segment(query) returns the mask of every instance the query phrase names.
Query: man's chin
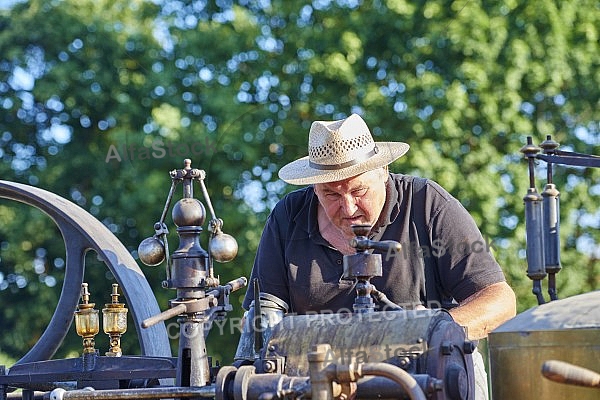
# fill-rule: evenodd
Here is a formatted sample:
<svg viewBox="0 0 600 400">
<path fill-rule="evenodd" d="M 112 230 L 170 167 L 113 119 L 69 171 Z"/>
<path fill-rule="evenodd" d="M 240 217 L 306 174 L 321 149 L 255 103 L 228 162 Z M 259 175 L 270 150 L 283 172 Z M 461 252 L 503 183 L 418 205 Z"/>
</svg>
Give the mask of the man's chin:
<svg viewBox="0 0 600 400">
<path fill-rule="evenodd" d="M 361 219 L 348 219 L 344 221 L 345 225 L 349 227 L 351 229 L 352 226 L 355 225 L 361 225 L 368 224 L 370 223 Z"/>
</svg>

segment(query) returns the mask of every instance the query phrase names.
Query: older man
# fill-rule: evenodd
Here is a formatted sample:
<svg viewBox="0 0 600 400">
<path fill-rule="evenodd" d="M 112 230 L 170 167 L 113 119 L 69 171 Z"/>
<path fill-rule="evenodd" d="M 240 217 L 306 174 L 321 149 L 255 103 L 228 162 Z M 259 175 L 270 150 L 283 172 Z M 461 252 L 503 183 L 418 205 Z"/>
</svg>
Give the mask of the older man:
<svg viewBox="0 0 600 400">
<path fill-rule="evenodd" d="M 393 302 L 405 308 L 446 307 L 457 323 L 466 327 L 470 339 L 479 339 L 515 314 L 515 297 L 486 242 L 472 218 L 456 199 L 433 181 L 388 172 L 387 166 L 407 152 L 409 145 L 399 142 L 375 142 L 365 122 L 360 116 L 354 114 L 343 120 L 313 122 L 309 134 L 308 155 L 283 167 L 279 173 L 281 179 L 294 185 L 310 185 L 286 195 L 276 206 L 268 219 L 260 242 L 251 277 L 258 278 L 261 290 L 286 302 L 293 313 L 352 311 L 355 295 L 353 282 L 341 279 L 343 272 L 343 256 L 355 253 L 349 242 L 354 237 L 351 226 L 357 224 L 368 224 L 372 226 L 369 236 L 372 240 L 393 240 L 402 243 L 402 251 L 397 253 L 382 253 L 383 275 L 370 281 Z M 248 308 L 253 298 L 253 292 L 248 290 L 243 307 Z"/>
</svg>

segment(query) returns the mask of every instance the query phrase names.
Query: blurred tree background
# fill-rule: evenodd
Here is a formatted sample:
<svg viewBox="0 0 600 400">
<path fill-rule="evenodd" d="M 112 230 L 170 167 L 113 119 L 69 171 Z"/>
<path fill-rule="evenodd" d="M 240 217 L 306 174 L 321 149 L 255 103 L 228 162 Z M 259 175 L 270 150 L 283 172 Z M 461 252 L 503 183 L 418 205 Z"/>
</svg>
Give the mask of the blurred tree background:
<svg viewBox="0 0 600 400">
<path fill-rule="evenodd" d="M 52 191 L 80 205 L 105 224 L 135 256 L 139 242 L 154 233 L 153 225 L 160 217 L 170 184 L 168 171 L 182 167 L 184 157 L 208 173 L 206 181 L 216 213 L 225 221 L 224 231 L 238 238 L 239 256 L 231 263 L 214 265 L 223 282 L 249 273 L 264 221 L 275 202 L 293 188 L 277 180 L 277 168 L 306 153 L 307 132 L 313 119 L 340 119 L 355 111 L 364 117 L 378 140 L 399 140 L 411 143 L 411 151 L 391 166 L 391 170 L 435 179 L 463 202 L 493 245 L 496 255 L 518 297 L 519 312 L 536 304 L 526 272 L 523 198 L 528 186 L 527 167 L 519 151 L 529 134 L 537 145 L 550 134 L 564 149 L 594 154 L 600 141 L 600 3 L 590 0 L 503 1 L 316 0 L 311 2 L 275 0 L 94 0 L 32 0 L 13 3 L 0 11 L 0 179 L 21 182 Z M 52 221 L 38 210 L 0 199 L 0 360 L 8 364 L 26 353 L 44 331 L 58 299 L 64 274 L 64 243 Z M 554 179 L 561 193 L 561 234 L 563 271 L 557 277 L 561 298 L 600 287 L 600 176 L 598 170 L 556 166 Z M 98 305 L 108 302 L 113 277 L 93 253 L 87 256 L 86 280 Z M 231 324 L 210 334 L 207 352 L 222 363 L 231 363 L 239 332 Z M 163 310 L 176 292 L 160 289 L 165 268 L 143 268 Z M 75 356 L 81 352 L 81 340 L 72 331 L 56 357 Z M 138 352 L 137 336 L 129 332 L 124 339 L 125 354 Z M 240 316 L 243 290 L 232 295 L 232 319 Z M 538 164 L 538 190 L 545 182 L 545 164 Z M 109 341 L 97 336 L 99 349 Z M 172 250 L 178 238 L 171 228 Z"/>
</svg>

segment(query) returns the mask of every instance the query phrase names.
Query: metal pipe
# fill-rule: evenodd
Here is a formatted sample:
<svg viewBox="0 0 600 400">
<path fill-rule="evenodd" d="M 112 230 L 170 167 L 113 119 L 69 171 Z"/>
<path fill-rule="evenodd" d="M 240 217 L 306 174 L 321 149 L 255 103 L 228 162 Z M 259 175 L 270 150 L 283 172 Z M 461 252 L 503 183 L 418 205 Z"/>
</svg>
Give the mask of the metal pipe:
<svg viewBox="0 0 600 400">
<path fill-rule="evenodd" d="M 542 194 L 543 198 L 543 207 L 544 257 L 545 270 L 548 274 L 549 281 L 548 290 L 551 300 L 557 300 L 558 298 L 555 279 L 555 275 L 561 270 L 560 257 L 560 228 L 559 193 L 554 184 L 547 184 Z"/>
<path fill-rule="evenodd" d="M 87 389 L 69 391 L 59 388 L 44 394 L 44 400 L 128 400 L 151 399 L 178 398 L 192 398 L 196 397 L 211 398 L 215 396 L 215 386 L 205 386 L 203 387 L 171 387 L 149 388 L 129 389 L 125 390 L 121 389 L 107 390 L 95 390 L 91 388 Z"/>
<path fill-rule="evenodd" d="M 543 222 L 544 230 L 544 259 L 546 272 L 548 273 L 548 291 L 551 300 L 558 300 L 555 275 L 561 270 L 560 259 L 560 229 L 559 192 L 553 182 L 553 163 L 547 159 L 547 183 L 542 194 L 543 198 L 543 213 L 544 218 Z M 552 140 L 551 136 L 547 135 L 546 140 L 539 145 L 546 155 L 554 156 L 559 145 L 556 141 Z"/>
<path fill-rule="evenodd" d="M 276 374 L 265 373 L 248 376 L 247 390 L 244 397 L 244 393 L 237 393 L 233 395 L 233 399 L 239 396 L 248 400 L 268 399 L 303 398 L 310 396 L 311 392 L 311 386 L 309 377 L 299 377 Z"/>
<path fill-rule="evenodd" d="M 400 311 L 404 308 L 392 302 L 384 293 L 377 290 L 375 286 L 373 284 L 371 294 L 379 303 L 383 303 L 385 311 L 397 310 Z"/>
<path fill-rule="evenodd" d="M 217 398 L 217 400 L 230 400 L 236 397 L 245 398 L 249 400 L 258 400 L 262 398 L 282 399 L 288 396 L 295 398 L 306 397 L 310 396 L 312 388 L 310 378 L 305 376 L 291 376 L 278 374 L 263 373 L 259 374 L 248 374 L 245 379 L 238 378 L 238 383 L 243 382 L 237 385 L 238 390 L 245 388 L 245 392 L 239 391 L 235 394 L 231 393 L 229 397 Z M 385 398 L 406 398 L 408 395 L 400 384 L 384 376 L 373 376 L 357 380 L 356 399 L 371 399 L 375 400 Z M 425 374 L 412 375 L 423 392 L 432 394 L 437 390 L 442 390 L 444 382 Z M 338 374 L 337 379 L 345 383 L 351 380 L 347 375 L 342 379 Z M 233 380 L 231 384 L 233 391 Z"/>
<path fill-rule="evenodd" d="M 527 275 L 533 282 L 533 293 L 536 297 L 539 305 L 545 303 L 542 292 L 541 281 L 546 275 L 544 260 L 544 243 L 542 199 L 535 186 L 535 177 L 534 162 L 536 154 L 540 151 L 539 147 L 533 145 L 531 137 L 527 137 L 527 144 L 519 150 L 524 154 L 528 161 L 529 173 L 529 187 L 526 196 L 523 198 L 525 206 L 526 244 L 527 262 Z"/>
<path fill-rule="evenodd" d="M 307 355 L 309 366 L 309 374 L 311 389 L 311 400 L 334 400 L 333 387 L 333 383 L 331 377 L 325 368 L 331 359 L 333 353 L 329 344 L 316 344 Z"/>
<path fill-rule="evenodd" d="M 32 391 L 29 395 L 24 395 L 25 390 L 21 391 L 23 392 L 17 392 L 9 393 L 6 395 L 6 399 L 9 400 L 22 400 L 26 398 L 28 398 L 34 400 L 44 400 L 44 396 L 45 392 L 36 391 Z"/>
<path fill-rule="evenodd" d="M 356 399 L 384 399 L 405 398 L 406 394 L 401 386 L 399 386 L 396 382 L 381 376 L 368 376 L 357 381 Z M 432 396 L 438 391 L 442 391 L 444 387 L 444 381 L 427 374 L 411 374 L 423 392 L 428 396 Z"/>
<path fill-rule="evenodd" d="M 542 194 L 543 198 L 543 204 L 544 218 L 543 222 L 544 230 L 545 258 L 545 264 L 546 272 L 551 273 L 556 273 L 561 269 L 560 264 L 560 259 L 559 214 L 559 192 L 554 184 L 547 184 Z"/>
<path fill-rule="evenodd" d="M 426 400 L 425 395 L 419 386 L 417 382 L 409 373 L 398 367 L 390 364 L 382 363 L 365 363 L 363 364 L 359 364 L 356 368 L 359 376 L 364 376 L 369 375 L 385 377 L 395 382 L 401 386 L 410 397 L 413 400 Z"/>
<path fill-rule="evenodd" d="M 544 242 L 542 198 L 534 188 L 530 188 L 527 194 L 524 198 L 525 208 L 526 236 L 527 261 L 528 265 L 527 270 L 527 276 L 533 280 L 542 280 L 546 275 L 544 256 Z"/>
</svg>

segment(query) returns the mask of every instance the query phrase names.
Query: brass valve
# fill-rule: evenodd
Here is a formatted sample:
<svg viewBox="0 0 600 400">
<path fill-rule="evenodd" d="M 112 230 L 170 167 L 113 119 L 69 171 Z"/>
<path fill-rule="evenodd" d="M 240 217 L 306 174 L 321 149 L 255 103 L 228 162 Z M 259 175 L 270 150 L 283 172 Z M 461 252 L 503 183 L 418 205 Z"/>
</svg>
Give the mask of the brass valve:
<svg viewBox="0 0 600 400">
<path fill-rule="evenodd" d="M 94 338 L 99 332 L 99 323 L 98 310 L 94 309 L 95 303 L 89 303 L 90 294 L 87 283 L 82 283 L 81 292 L 81 297 L 82 301 L 75 313 L 76 333 L 83 338 L 83 354 L 94 354 L 96 351 Z"/>
<path fill-rule="evenodd" d="M 127 331 L 127 314 L 128 310 L 123 303 L 119 303 L 118 284 L 114 284 L 112 284 L 111 303 L 105 304 L 105 308 L 102 309 L 103 317 L 103 329 L 106 334 L 109 335 L 110 343 L 110 347 L 109 351 L 105 353 L 106 356 L 119 357 L 123 354 L 120 345 L 121 336 Z"/>
</svg>

